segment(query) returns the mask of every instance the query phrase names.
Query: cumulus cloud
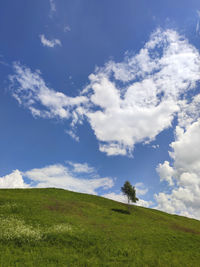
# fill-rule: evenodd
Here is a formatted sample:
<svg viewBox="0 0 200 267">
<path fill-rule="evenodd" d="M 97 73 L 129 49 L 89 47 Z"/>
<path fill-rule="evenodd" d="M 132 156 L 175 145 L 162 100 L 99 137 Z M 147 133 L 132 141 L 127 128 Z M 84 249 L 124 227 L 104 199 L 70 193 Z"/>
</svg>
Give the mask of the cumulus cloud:
<svg viewBox="0 0 200 267">
<path fill-rule="evenodd" d="M 127 199 L 126 196 L 121 193 L 120 193 L 111 192 L 106 194 L 100 195 L 103 197 L 114 200 L 119 202 L 126 203 L 127 203 Z"/>
<path fill-rule="evenodd" d="M 114 200 L 120 202 L 127 204 L 127 197 L 121 193 L 120 193 L 110 192 L 112 193 L 108 193 L 101 196 L 103 197 Z M 134 204 L 134 205 L 146 207 L 150 207 L 154 204 L 153 203 L 152 201 L 147 201 L 142 199 L 138 199 L 140 200 L 135 203 Z"/>
<path fill-rule="evenodd" d="M 147 208 L 151 208 L 153 204 L 153 202 L 151 201 L 147 201 L 142 199 L 138 199 L 140 200 L 135 204 L 138 206 L 146 207 Z"/>
<path fill-rule="evenodd" d="M 127 154 L 127 150 L 120 144 L 113 143 L 111 144 L 107 144 L 109 145 L 104 144 L 100 144 L 99 146 L 99 150 L 102 152 L 105 152 L 108 156 L 115 155 L 125 155 Z M 103 129 L 102 130 L 103 132 Z"/>
<path fill-rule="evenodd" d="M 167 181 L 171 187 L 174 183 L 173 182 L 173 177 L 174 171 L 172 167 L 170 166 L 168 161 L 166 161 L 162 164 L 159 164 L 156 169 L 160 177 L 161 181 Z"/>
<path fill-rule="evenodd" d="M 97 189 L 101 188 L 106 189 L 111 188 L 114 184 L 112 179 L 108 177 L 102 178 L 95 178 L 91 177 L 86 179 L 81 177 L 76 174 L 79 173 L 87 172 L 86 167 L 89 168 L 89 167 L 85 165 L 81 166 L 81 164 L 74 165 L 72 170 L 66 166 L 55 164 L 57 165 L 51 165 L 43 168 L 37 169 L 33 169 L 24 173 L 24 176 L 37 183 L 37 187 L 52 187 L 68 189 L 69 190 L 79 192 L 93 194 L 97 194 Z M 86 176 L 90 176 L 88 172 Z"/>
<path fill-rule="evenodd" d="M 50 165 L 42 168 L 37 168 L 29 170 L 25 172 L 20 172 L 18 169 L 9 174 L 0 178 L 0 188 L 32 188 L 30 187 L 45 188 L 52 187 L 57 188 L 61 188 L 77 192 L 92 194 L 98 194 L 98 189 L 108 190 L 114 186 L 114 182 L 112 178 L 108 177 L 99 177 L 95 169 L 86 163 L 77 163 L 69 161 L 65 165 L 59 164 Z M 123 195 L 112 192 L 101 196 L 121 202 L 127 203 L 127 198 Z M 148 191 L 142 183 L 138 183 L 134 186 L 136 187 L 137 195 L 144 195 Z M 136 205 L 148 207 L 153 204 L 150 200 L 150 202 L 140 199 Z M 30 180 L 30 184 L 26 184 L 24 181 L 24 178 L 28 178 Z M 87 178 L 84 178 L 86 174 Z"/>
<path fill-rule="evenodd" d="M 90 92 L 90 101 L 95 109 L 91 108 L 85 113 L 97 138 L 100 142 L 100 150 L 110 155 L 120 155 L 130 154 L 136 143 L 154 140 L 157 135 L 166 128 L 170 127 L 175 115 L 180 109 L 179 101 L 184 95 L 188 91 L 195 87 L 196 83 L 200 78 L 200 56 L 197 49 L 189 44 L 187 40 L 176 32 L 172 30 L 163 31 L 157 30 L 137 55 L 132 56 L 128 54 L 123 62 L 119 63 L 111 61 L 106 64 L 104 68 L 98 68 L 95 73 L 89 75 L 90 84 L 84 92 Z"/>
<path fill-rule="evenodd" d="M 66 165 L 56 164 L 44 167 L 45 168 L 37 168 L 29 170 L 25 172 L 21 172 L 18 170 L 13 171 L 12 173 L 0 178 L 0 188 L 24 188 L 31 187 L 46 188 L 51 187 L 67 189 L 73 191 L 92 194 L 96 194 L 99 188 L 106 190 L 112 187 L 114 183 L 113 179 L 109 177 L 99 177 L 94 168 L 90 166 L 86 163 L 81 164 L 79 163 L 68 162 Z M 28 178 L 31 183 L 27 185 L 24 181 L 24 178 Z M 84 176 L 87 175 L 87 178 Z"/>
<path fill-rule="evenodd" d="M 41 34 L 40 36 L 39 34 L 40 40 L 43 46 L 48 46 L 46 47 L 54 48 L 56 46 L 61 46 L 61 41 L 59 39 L 55 39 L 49 40 L 46 38 L 44 34 Z"/>
<path fill-rule="evenodd" d="M 33 115 L 48 118 L 72 119 L 71 125 L 73 130 L 76 124 L 81 122 L 85 119 L 89 122 L 99 143 L 99 150 L 109 155 L 132 155 L 134 149 L 134 145 L 138 143 L 148 143 L 155 139 L 158 134 L 171 126 L 175 117 L 179 114 L 179 120 L 188 113 L 195 112 L 195 110 L 188 111 L 184 111 L 188 105 L 187 93 L 194 88 L 200 79 L 200 56 L 198 50 L 188 42 L 184 36 L 180 36 L 176 31 L 172 30 L 163 31 L 159 29 L 151 35 L 149 40 L 139 52 L 136 56 L 126 52 L 125 59 L 121 62 L 108 61 L 103 67 L 95 69 L 95 72 L 89 75 L 89 83 L 83 90 L 79 96 L 73 98 L 49 88 L 48 88 L 38 72 L 32 72 L 30 69 L 15 63 L 14 68 L 15 74 L 9 77 L 12 83 L 13 95 L 18 101 L 29 109 Z M 77 136 L 72 132 L 68 132 L 73 137 Z"/>
<path fill-rule="evenodd" d="M 1 177 L 0 178 L 0 188 L 26 188 L 30 186 L 24 182 L 22 174 L 19 170 L 16 170 L 11 173 L 5 176 Z"/>
<path fill-rule="evenodd" d="M 148 190 L 143 183 L 136 183 L 135 186 L 136 192 L 136 196 L 139 197 L 139 201 L 137 201 L 134 205 L 146 207 L 150 207 L 154 204 L 153 203 L 152 201 L 148 201 L 144 200 L 139 196 L 141 196 L 145 195 L 148 191 Z M 111 192 L 109 193 L 108 193 L 101 195 L 103 197 L 127 204 L 127 197 L 123 194 L 121 192 L 119 193 Z"/>
<path fill-rule="evenodd" d="M 194 122 L 189 125 L 184 129 L 179 126 L 176 127 L 176 137 L 175 141 L 171 143 L 172 151 L 169 152 L 171 157 L 173 161 L 172 166 L 169 165 L 169 162 L 165 161 L 164 164 L 160 164 L 158 168 L 162 180 L 166 179 L 166 180 L 170 181 L 172 185 L 171 179 L 173 179 L 175 184 L 172 188 L 170 193 L 161 192 L 155 195 L 155 198 L 158 204 L 157 208 L 165 211 L 199 219 L 200 219 L 200 149 L 199 151 L 200 143 L 200 118 Z"/>
<path fill-rule="evenodd" d="M 180 110 L 178 114 L 178 125 L 180 126 L 176 131 L 176 135 L 178 134 L 194 122 L 200 117 L 200 94 L 196 94 L 198 95 L 194 95 L 191 99 L 187 99 L 180 101 L 179 102 L 180 106 Z"/>
<path fill-rule="evenodd" d="M 147 189 L 144 184 L 141 182 L 140 183 L 136 183 L 135 186 L 136 191 L 136 195 L 139 196 L 145 195 L 148 191 L 148 187 Z"/>
</svg>

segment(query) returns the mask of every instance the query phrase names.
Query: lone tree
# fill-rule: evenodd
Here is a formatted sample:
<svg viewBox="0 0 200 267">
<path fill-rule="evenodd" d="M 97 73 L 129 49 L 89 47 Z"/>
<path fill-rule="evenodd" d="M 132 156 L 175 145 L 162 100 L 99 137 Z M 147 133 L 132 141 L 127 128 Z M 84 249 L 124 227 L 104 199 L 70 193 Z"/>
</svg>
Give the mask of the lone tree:
<svg viewBox="0 0 200 267">
<path fill-rule="evenodd" d="M 121 187 L 121 189 L 124 195 L 126 195 L 128 200 L 128 205 L 130 205 L 130 202 L 136 203 L 139 199 L 136 196 L 136 192 L 135 187 L 131 185 L 129 181 L 127 181 L 125 182 L 123 187 Z M 130 210 L 130 206 L 128 206 L 129 211 Z"/>
</svg>

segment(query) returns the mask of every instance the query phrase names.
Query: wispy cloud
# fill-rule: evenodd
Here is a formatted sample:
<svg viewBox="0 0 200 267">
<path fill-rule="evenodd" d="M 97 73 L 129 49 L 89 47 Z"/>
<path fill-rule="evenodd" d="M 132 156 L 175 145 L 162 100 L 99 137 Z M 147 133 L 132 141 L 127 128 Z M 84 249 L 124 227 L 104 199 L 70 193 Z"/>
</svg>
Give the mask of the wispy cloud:
<svg viewBox="0 0 200 267">
<path fill-rule="evenodd" d="M 198 20 L 197 19 L 196 30 L 196 34 L 199 34 L 200 33 L 199 29 L 200 31 L 200 10 L 197 10 Z"/>
<path fill-rule="evenodd" d="M 196 25 L 196 32 L 198 35 L 199 32 L 199 28 L 200 24 L 199 19 Z"/>
<path fill-rule="evenodd" d="M 67 24 L 64 28 L 64 32 L 68 32 L 71 31 L 71 27 L 68 25 Z"/>
<path fill-rule="evenodd" d="M 94 173 L 92 174 L 96 173 L 96 170 L 92 167 L 90 166 L 86 163 L 77 163 L 69 161 L 66 162 L 72 167 L 72 171 L 76 173 L 85 173 L 89 174 Z"/>
<path fill-rule="evenodd" d="M 0 60 L 0 64 L 8 67 L 9 65 L 9 64 L 2 60 Z"/>
<path fill-rule="evenodd" d="M 4 60 L 4 56 L 0 54 L 0 64 L 8 67 L 9 66 L 11 66 Z"/>
<path fill-rule="evenodd" d="M 155 144 L 153 145 L 152 146 L 153 149 L 158 149 L 159 148 L 159 144 Z"/>
<path fill-rule="evenodd" d="M 80 141 L 79 136 L 77 136 L 73 130 L 65 130 L 65 133 L 69 135 L 70 137 L 71 135 L 71 138 L 75 140 L 77 142 L 79 142 Z"/>
<path fill-rule="evenodd" d="M 40 40 L 43 46 L 48 46 L 46 47 L 54 48 L 56 46 L 61 46 L 61 41 L 59 39 L 55 39 L 49 40 L 46 38 L 44 34 L 41 34 L 40 36 L 39 34 Z"/>
<path fill-rule="evenodd" d="M 28 68 L 24 66 L 19 63 L 14 63 L 13 68 L 14 66 L 15 74 L 9 76 L 11 84 L 11 89 L 13 97 L 15 97 L 19 104 L 23 105 L 31 111 L 32 115 L 36 117 L 51 118 L 69 119 L 72 115 L 74 120 L 79 119 L 73 114 L 72 110 L 76 107 L 87 101 L 87 97 L 81 96 L 73 97 L 69 97 L 62 93 L 63 92 L 58 92 L 46 86 L 44 81 L 41 76 L 40 71 L 33 72 Z M 40 106 L 40 108 L 37 107 Z"/>
<path fill-rule="evenodd" d="M 51 13 L 56 12 L 56 7 L 55 0 L 49 0 L 50 7 Z"/>
</svg>

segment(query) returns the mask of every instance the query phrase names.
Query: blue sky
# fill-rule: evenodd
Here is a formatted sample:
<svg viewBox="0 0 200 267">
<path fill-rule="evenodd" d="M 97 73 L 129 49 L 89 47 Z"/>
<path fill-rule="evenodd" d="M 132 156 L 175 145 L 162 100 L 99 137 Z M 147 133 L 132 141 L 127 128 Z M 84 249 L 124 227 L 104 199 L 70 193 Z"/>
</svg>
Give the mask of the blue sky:
<svg viewBox="0 0 200 267">
<path fill-rule="evenodd" d="M 33 187 L 58 187 L 76 191 L 100 195 L 120 201 L 126 201 L 119 189 L 127 179 L 135 185 L 140 205 L 200 219 L 200 154 L 198 150 L 200 143 L 200 7 L 199 1 L 134 1 L 130 0 L 74 1 L 55 0 L 35 1 L 5 1 L 0 4 L 0 30 L 1 34 L 0 53 L 0 126 L 0 188 Z"/>
</svg>

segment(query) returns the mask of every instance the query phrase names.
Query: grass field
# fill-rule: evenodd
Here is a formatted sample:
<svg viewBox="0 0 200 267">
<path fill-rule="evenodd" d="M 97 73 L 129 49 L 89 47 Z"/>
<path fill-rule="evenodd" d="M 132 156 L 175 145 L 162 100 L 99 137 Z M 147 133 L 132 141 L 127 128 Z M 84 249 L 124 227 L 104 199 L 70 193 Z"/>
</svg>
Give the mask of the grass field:
<svg viewBox="0 0 200 267">
<path fill-rule="evenodd" d="M 161 266 L 185 266 L 190 267 L 200 266 L 200 221 L 195 220 L 169 214 L 155 210 L 135 206 L 131 207 L 131 214 L 128 214 L 126 205 L 110 200 L 101 197 L 77 193 L 59 189 L 2 189 L 0 192 L 0 267 L 17 266 L 23 267 L 28 266 L 40 267 L 51 266 L 141 266 L 150 266 L 154 267 Z"/>
</svg>

